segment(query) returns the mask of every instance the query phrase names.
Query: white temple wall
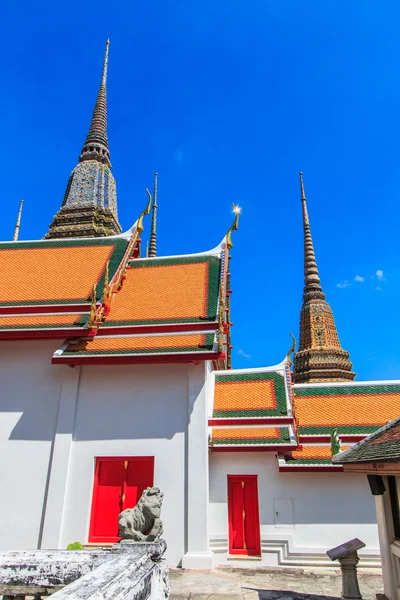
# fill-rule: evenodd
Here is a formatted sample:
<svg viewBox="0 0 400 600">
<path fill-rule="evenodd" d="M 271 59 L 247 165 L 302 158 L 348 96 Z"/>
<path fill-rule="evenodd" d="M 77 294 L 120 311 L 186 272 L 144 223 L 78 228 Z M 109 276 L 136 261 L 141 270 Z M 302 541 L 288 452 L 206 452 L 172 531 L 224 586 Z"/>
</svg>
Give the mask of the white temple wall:
<svg viewBox="0 0 400 600">
<path fill-rule="evenodd" d="M 167 557 L 171 565 L 178 565 L 186 554 L 190 565 L 211 563 L 207 533 L 208 481 L 206 370 L 204 363 L 194 364 L 95 366 L 71 367 L 51 364 L 51 357 L 60 344 L 59 340 L 0 342 L 0 482 L 1 486 L 0 549 L 65 548 L 68 543 L 76 541 L 87 543 L 89 528 L 96 457 L 129 456 L 155 456 L 154 484 L 164 491 L 162 515 L 164 523 L 164 536 L 168 544 Z M 193 509 L 189 511 L 188 500 L 191 494 Z"/>
<path fill-rule="evenodd" d="M 167 557 L 170 563 L 177 566 L 185 553 L 187 545 L 185 526 L 187 519 L 187 428 L 190 417 L 188 408 L 190 384 L 194 371 L 197 375 L 200 390 L 204 384 L 204 365 L 173 365 L 114 366 L 110 368 L 97 366 L 83 366 L 81 375 L 76 409 L 73 439 L 70 456 L 63 522 L 60 533 L 59 545 L 60 549 L 74 541 L 87 542 L 89 527 L 95 464 L 95 457 L 116 456 L 155 456 L 154 484 L 162 489 L 164 496 L 162 515 L 164 526 L 164 536 L 168 543 Z M 203 435 L 206 440 L 204 425 Z"/>
<path fill-rule="evenodd" d="M 61 367 L 51 365 L 51 356 L 59 345 L 58 341 L 39 340 L 41 341 L 14 341 L 0 342 L 0 487 L 1 491 L 0 532 L 0 550 L 36 549 L 40 541 L 44 498 L 58 410 L 61 386 Z"/>
<path fill-rule="evenodd" d="M 326 473 L 279 473 L 275 452 L 246 453 L 235 452 L 231 453 L 215 453 L 210 456 L 210 490 L 209 533 L 211 546 L 214 551 L 214 565 L 226 562 L 228 558 L 228 530 L 227 475 L 242 474 L 258 475 L 258 491 L 263 564 L 303 566 L 320 563 L 327 566 L 330 562 L 325 555 L 326 550 L 357 536 L 368 545 L 363 553 L 366 557 L 365 565 L 374 566 L 378 564 L 379 549 L 374 502 L 365 476 L 338 472 Z"/>
</svg>

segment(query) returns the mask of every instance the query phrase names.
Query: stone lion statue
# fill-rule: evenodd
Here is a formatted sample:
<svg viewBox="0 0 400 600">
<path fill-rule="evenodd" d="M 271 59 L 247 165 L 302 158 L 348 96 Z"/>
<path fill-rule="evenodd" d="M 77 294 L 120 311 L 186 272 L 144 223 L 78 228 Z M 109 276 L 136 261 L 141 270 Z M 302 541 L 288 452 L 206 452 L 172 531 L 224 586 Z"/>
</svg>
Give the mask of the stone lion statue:
<svg viewBox="0 0 400 600">
<path fill-rule="evenodd" d="M 149 487 L 144 490 L 138 504 L 133 508 L 127 509 L 121 512 L 118 517 L 119 531 L 119 535 L 122 540 L 133 540 L 139 542 L 145 541 L 148 542 L 158 541 L 163 531 L 163 524 L 160 518 L 161 508 L 164 494 L 156 487 Z"/>
</svg>

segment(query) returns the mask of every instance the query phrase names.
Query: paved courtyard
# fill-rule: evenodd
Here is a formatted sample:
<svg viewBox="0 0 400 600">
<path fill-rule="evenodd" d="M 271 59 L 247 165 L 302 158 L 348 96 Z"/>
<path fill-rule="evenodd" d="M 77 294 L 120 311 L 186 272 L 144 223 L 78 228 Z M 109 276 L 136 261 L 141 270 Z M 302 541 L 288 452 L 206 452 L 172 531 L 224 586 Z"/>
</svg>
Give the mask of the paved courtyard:
<svg viewBox="0 0 400 600">
<path fill-rule="evenodd" d="M 263 568 L 259 569 L 221 569 L 205 572 L 178 570 L 171 570 L 170 574 L 171 590 L 171 600 L 299 600 L 318 600 L 322 598 L 340 598 L 341 592 L 341 576 L 339 571 L 333 571 L 315 572 L 291 569 L 285 570 Z M 371 600 L 375 598 L 376 593 L 383 593 L 383 586 L 381 574 L 359 573 L 359 582 L 361 593 L 364 599 Z"/>
</svg>

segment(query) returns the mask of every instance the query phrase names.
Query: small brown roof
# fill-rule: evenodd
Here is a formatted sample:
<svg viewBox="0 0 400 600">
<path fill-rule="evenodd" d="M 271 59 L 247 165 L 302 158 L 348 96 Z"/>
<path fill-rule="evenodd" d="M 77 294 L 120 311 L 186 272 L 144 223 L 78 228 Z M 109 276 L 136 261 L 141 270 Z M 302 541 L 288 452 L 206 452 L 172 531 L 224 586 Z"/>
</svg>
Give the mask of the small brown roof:
<svg viewBox="0 0 400 600">
<path fill-rule="evenodd" d="M 332 462 L 341 464 L 346 463 L 358 463 L 382 461 L 389 462 L 400 461 L 400 416 L 396 419 L 389 422 L 383 427 L 376 431 L 360 442 L 351 447 L 350 449 L 335 456 Z"/>
</svg>

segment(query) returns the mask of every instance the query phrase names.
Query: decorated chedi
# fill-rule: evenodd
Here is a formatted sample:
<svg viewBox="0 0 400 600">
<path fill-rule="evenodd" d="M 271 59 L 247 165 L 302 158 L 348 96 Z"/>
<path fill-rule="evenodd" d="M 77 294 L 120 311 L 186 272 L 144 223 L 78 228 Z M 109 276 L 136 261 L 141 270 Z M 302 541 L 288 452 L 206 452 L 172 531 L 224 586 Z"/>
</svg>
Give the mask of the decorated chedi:
<svg viewBox="0 0 400 600">
<path fill-rule="evenodd" d="M 304 383 L 338 381 L 352 381 L 355 377 L 349 357 L 349 353 L 341 347 L 331 307 L 325 299 L 319 276 L 311 233 L 302 174 L 300 172 L 300 181 L 304 237 L 304 268 L 305 284 L 300 319 L 300 332 L 299 349 L 294 358 L 294 369 L 293 374 L 295 383 Z"/>
<path fill-rule="evenodd" d="M 97 97 L 90 127 L 77 165 L 71 173 L 66 189 L 62 206 L 55 216 L 45 237 L 47 239 L 60 238 L 99 237 L 121 233 L 121 229 L 118 219 L 117 206 L 116 183 L 111 171 L 110 153 L 108 144 L 107 129 L 107 108 L 106 89 L 109 47 L 109 41 L 107 41 L 100 87 Z"/>
</svg>

